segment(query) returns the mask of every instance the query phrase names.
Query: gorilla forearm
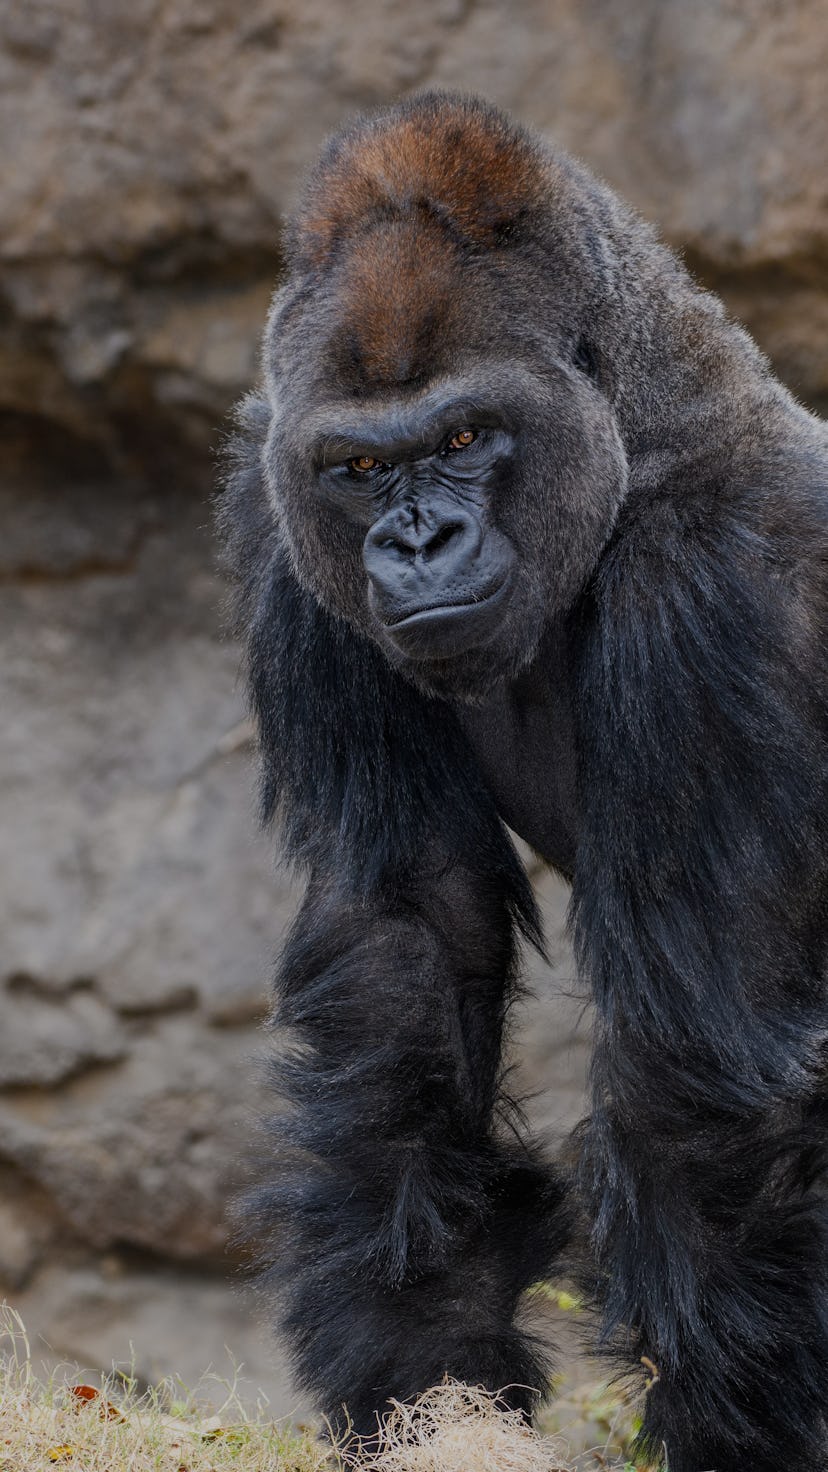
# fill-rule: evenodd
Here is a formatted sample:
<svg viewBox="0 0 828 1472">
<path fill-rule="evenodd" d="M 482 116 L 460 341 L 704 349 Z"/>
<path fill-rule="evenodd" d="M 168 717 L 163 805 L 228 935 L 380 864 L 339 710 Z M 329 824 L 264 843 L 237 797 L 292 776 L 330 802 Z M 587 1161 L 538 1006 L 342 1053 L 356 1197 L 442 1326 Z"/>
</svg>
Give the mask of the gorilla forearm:
<svg viewBox="0 0 828 1472">
<path fill-rule="evenodd" d="M 644 1073 L 651 1060 L 642 1060 L 635 1125 L 612 1108 L 596 1112 L 587 1129 L 581 1177 L 594 1221 L 597 1273 L 590 1285 L 604 1311 L 604 1346 L 625 1361 L 655 1367 L 656 1381 L 646 1396 L 641 1451 L 655 1460 L 667 1444 L 670 1471 L 776 1472 L 784 1446 L 786 1467 L 802 1472 L 823 1468 L 824 1431 L 817 1408 L 824 1390 L 825 1343 L 824 1302 L 828 1284 L 828 1229 L 815 1171 L 824 1170 L 825 1126 L 802 1109 L 778 1118 L 758 1107 L 751 1116 L 727 1120 L 712 1100 L 706 1118 L 698 1110 L 681 1126 L 675 1117 L 664 1130 L 664 1100 L 650 1113 L 647 1102 L 669 1077 L 670 1066 L 686 1070 L 685 1061 L 665 1058 L 657 1072 Z M 790 1384 L 784 1398 L 777 1396 L 780 1383 Z"/>
<path fill-rule="evenodd" d="M 463 965 L 438 922 L 447 919 L 445 898 L 431 897 L 431 921 L 422 918 L 422 901 L 365 900 L 356 911 L 335 880 L 315 878 L 283 958 L 275 1019 L 297 1044 L 277 1064 L 280 1088 L 291 1112 L 277 1123 L 283 1154 L 273 1188 L 260 1194 L 261 1221 L 278 1232 L 272 1278 L 278 1285 L 285 1331 L 293 1344 L 300 1377 L 332 1419 L 339 1421 L 343 1401 L 358 1430 L 371 1430 L 377 1408 L 391 1396 L 407 1397 L 446 1372 L 499 1389 L 518 1375 L 517 1403 L 528 1405 L 546 1384 L 542 1358 L 512 1324 L 518 1294 L 547 1269 L 565 1234 L 561 1191 L 554 1178 L 524 1149 L 496 1138 L 493 1115 L 499 1069 L 499 1040 L 512 963 L 511 921 L 501 904 L 481 915 L 471 876 L 442 876 L 456 906 L 456 925 L 467 944 Z M 481 971 L 470 974 L 476 948 Z"/>
</svg>

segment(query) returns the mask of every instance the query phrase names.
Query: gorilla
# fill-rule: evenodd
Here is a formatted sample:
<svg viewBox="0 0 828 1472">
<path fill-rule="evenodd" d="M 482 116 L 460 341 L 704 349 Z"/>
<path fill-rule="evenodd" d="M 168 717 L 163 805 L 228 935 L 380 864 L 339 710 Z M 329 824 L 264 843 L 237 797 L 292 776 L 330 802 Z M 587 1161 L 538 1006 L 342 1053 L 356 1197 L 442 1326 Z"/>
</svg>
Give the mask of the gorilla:
<svg viewBox="0 0 828 1472">
<path fill-rule="evenodd" d="M 641 1376 L 653 1364 L 639 1449 L 675 1472 L 809 1472 L 828 1466 L 827 944 L 828 940 L 828 435 L 776 380 L 756 346 L 631 210 L 573 160 L 475 98 L 428 92 L 358 121 L 328 142 L 287 231 L 287 272 L 264 331 L 262 387 L 239 406 L 219 516 L 237 581 L 251 698 L 261 737 L 264 815 L 278 815 L 287 853 L 308 875 L 306 895 L 278 968 L 276 1164 L 256 1192 L 256 1221 L 298 1382 L 335 1424 L 370 1433 L 391 1396 L 407 1400 L 447 1374 L 491 1389 L 529 1416 L 550 1381 L 544 1349 L 520 1323 L 522 1293 L 549 1274 L 573 1273 L 596 1311 L 598 1347 Z M 557 1161 L 516 1127 L 504 1084 L 503 1041 L 524 942 L 542 944 L 533 899 L 506 824 L 569 881 L 577 968 L 595 1003 L 590 1113 Z"/>
</svg>

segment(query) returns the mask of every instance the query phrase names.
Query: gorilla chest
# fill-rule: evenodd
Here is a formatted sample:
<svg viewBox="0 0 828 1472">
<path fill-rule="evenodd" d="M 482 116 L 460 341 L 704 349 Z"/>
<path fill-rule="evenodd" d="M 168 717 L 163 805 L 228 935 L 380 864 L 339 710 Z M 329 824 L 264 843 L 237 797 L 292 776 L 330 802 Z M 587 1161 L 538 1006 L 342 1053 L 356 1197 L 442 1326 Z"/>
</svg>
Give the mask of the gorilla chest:
<svg viewBox="0 0 828 1472">
<path fill-rule="evenodd" d="M 544 659 L 481 707 L 463 707 L 457 712 L 503 820 L 535 850 L 568 878 L 573 874 L 578 831 L 574 726 L 567 684 L 553 650 L 546 649 Z"/>
</svg>

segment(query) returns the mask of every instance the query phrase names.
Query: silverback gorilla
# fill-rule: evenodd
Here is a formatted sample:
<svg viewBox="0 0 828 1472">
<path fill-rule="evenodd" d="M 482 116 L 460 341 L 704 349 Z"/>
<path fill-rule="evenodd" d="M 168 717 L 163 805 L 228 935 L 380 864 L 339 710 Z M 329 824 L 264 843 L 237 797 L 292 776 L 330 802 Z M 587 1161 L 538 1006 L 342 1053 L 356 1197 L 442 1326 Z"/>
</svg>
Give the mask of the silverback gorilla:
<svg viewBox="0 0 828 1472">
<path fill-rule="evenodd" d="M 600 1314 L 599 1346 L 636 1368 L 644 1355 L 659 1371 L 647 1398 L 641 1449 L 678 1472 L 813 1472 L 827 1464 L 828 1266 L 827 1150 L 828 435 L 778 382 L 754 345 L 629 209 L 573 161 L 476 99 L 429 93 L 358 122 L 328 143 L 288 232 L 288 271 L 265 328 L 262 388 L 240 406 L 220 516 L 239 585 L 253 705 L 261 735 L 265 813 L 279 813 L 288 852 L 309 873 L 306 898 L 281 960 L 275 1017 L 292 1041 L 278 1056 L 278 1166 L 257 1195 L 259 1223 L 274 1235 L 271 1275 L 298 1380 L 334 1422 L 370 1432 L 389 1397 L 409 1398 L 446 1374 L 494 1389 L 528 1414 L 549 1381 L 542 1348 L 515 1321 L 521 1293 L 537 1278 L 574 1270 Z M 596 1007 L 591 1111 L 558 1163 L 506 1125 L 500 1052 L 521 940 L 539 941 L 534 903 L 504 823 L 571 882 L 575 955 Z"/>
</svg>

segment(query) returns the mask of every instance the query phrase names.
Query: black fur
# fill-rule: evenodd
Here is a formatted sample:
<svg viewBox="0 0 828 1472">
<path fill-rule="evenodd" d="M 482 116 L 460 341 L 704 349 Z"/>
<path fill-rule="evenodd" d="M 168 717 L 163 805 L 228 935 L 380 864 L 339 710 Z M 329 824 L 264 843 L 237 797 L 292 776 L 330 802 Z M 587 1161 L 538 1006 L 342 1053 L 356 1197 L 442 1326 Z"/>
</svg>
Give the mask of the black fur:
<svg viewBox="0 0 828 1472">
<path fill-rule="evenodd" d="M 668 1445 L 670 1472 L 717 1468 L 823 1467 L 828 1297 L 828 1219 L 825 1202 L 825 1000 L 826 786 L 824 645 L 812 663 L 791 658 L 800 638 L 796 585 L 785 586 L 784 533 L 771 545 L 746 498 L 721 511 L 684 490 L 679 508 L 669 490 L 641 506 L 609 548 L 581 617 L 580 695 L 584 809 L 573 902 L 577 956 L 584 975 L 591 977 L 598 1015 L 593 1071 L 593 1115 L 583 1133 L 580 1182 L 591 1207 L 596 1267 L 586 1280 L 604 1307 L 604 1342 L 627 1359 L 648 1356 L 660 1377 L 648 1396 L 645 1435 L 649 1451 Z M 659 589 L 659 608 L 648 610 L 652 588 Z"/>
<path fill-rule="evenodd" d="M 338 141 L 312 181 L 311 205 L 324 196 L 327 167 L 339 192 L 333 264 L 325 264 L 322 224 L 303 258 L 300 214 L 292 278 L 274 310 L 266 346 L 266 392 L 242 405 L 220 516 L 239 584 L 253 704 L 262 738 L 264 814 L 279 814 L 289 854 L 311 874 L 305 901 L 280 964 L 275 1018 L 283 1040 L 273 1073 L 287 1108 L 277 1121 L 278 1169 L 257 1195 L 256 1223 L 273 1241 L 271 1276 L 299 1379 L 334 1422 L 369 1431 L 389 1396 L 410 1397 L 447 1373 L 500 1390 L 528 1412 L 549 1378 L 542 1349 L 514 1323 L 521 1291 L 570 1255 L 601 1314 L 601 1345 L 635 1368 L 644 1356 L 659 1372 L 647 1399 L 642 1451 L 668 1454 L 670 1472 L 812 1472 L 825 1467 L 828 1369 L 828 1215 L 826 1201 L 828 793 L 827 687 L 828 445 L 824 429 L 784 394 L 749 341 L 620 204 L 568 161 L 515 132 L 513 142 L 530 198 L 485 239 L 493 264 L 477 277 L 464 332 L 485 353 L 496 280 L 509 310 L 490 350 L 508 397 L 509 356 L 538 377 L 520 381 L 527 440 L 488 512 L 518 552 L 527 586 L 523 632 L 514 608 L 491 655 L 427 668 L 391 656 L 367 611 L 357 523 L 318 502 L 300 428 L 325 386 L 327 334 L 339 332 L 335 294 L 348 289 L 347 153 L 413 119 L 429 132 L 447 118 L 446 147 L 462 146 L 464 125 L 509 134 L 500 116 L 467 101 L 434 97 L 404 106 Z M 532 897 L 499 815 L 513 823 L 572 879 L 576 956 L 597 1004 L 592 1114 L 575 1135 L 572 1170 L 547 1165 L 514 1127 L 502 1098 L 501 1048 L 522 938 L 539 942 Z M 443 188 L 447 255 L 471 232 L 466 189 L 453 215 Z M 343 416 L 367 395 L 362 382 L 343 390 Z M 524 321 L 519 304 L 531 284 L 538 309 Z M 548 197 L 532 183 L 538 161 L 548 170 Z"/>
<path fill-rule="evenodd" d="M 265 749 L 263 807 L 268 817 L 278 803 L 289 853 L 316 874 L 281 961 L 275 1022 L 294 1040 L 273 1065 L 275 1082 L 292 1111 L 278 1122 L 281 1170 L 253 1207 L 263 1230 L 280 1224 L 269 1278 L 280 1290 L 283 1329 L 292 1343 L 297 1373 L 339 1426 L 344 1402 L 354 1425 L 369 1430 L 388 1395 L 408 1396 L 448 1372 L 500 1387 L 512 1384 L 508 1399 L 528 1409 L 547 1378 L 542 1349 L 513 1328 L 517 1298 L 552 1262 L 565 1236 L 559 1181 L 504 1121 L 495 1129 L 502 1029 L 515 989 L 515 931 L 539 943 L 533 896 L 458 726 L 441 703 L 418 695 L 372 647 L 325 613 L 297 585 L 285 560 L 250 516 L 262 510 L 254 454 L 246 464 L 241 442 L 222 515 L 265 554 L 249 593 L 251 689 Z"/>
</svg>

